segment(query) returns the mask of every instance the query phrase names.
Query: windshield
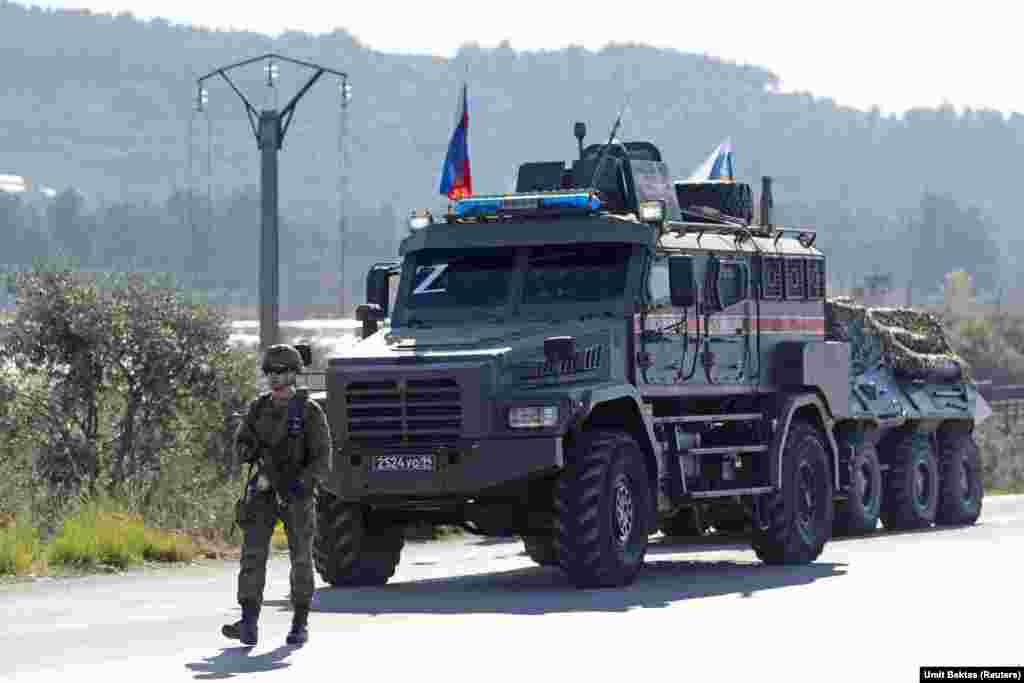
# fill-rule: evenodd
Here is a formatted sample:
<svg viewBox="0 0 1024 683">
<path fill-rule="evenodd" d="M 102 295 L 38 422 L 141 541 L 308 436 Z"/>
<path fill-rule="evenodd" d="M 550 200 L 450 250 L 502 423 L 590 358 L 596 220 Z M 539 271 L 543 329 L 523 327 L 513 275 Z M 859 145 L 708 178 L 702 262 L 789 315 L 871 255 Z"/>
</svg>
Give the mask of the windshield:
<svg viewBox="0 0 1024 683">
<path fill-rule="evenodd" d="M 407 307 L 414 309 L 476 307 L 500 307 L 507 303 L 512 278 L 516 269 L 515 248 L 501 248 L 443 250 L 429 249 L 418 252 L 414 255 L 414 271 L 411 292 L 407 299 Z"/>
<path fill-rule="evenodd" d="M 594 243 L 595 244 L 534 247 L 529 249 L 528 264 L 524 286 L 524 304 L 540 304 L 558 302 L 596 302 L 621 296 L 625 289 L 628 262 L 632 252 L 631 245 Z"/>
<path fill-rule="evenodd" d="M 630 261 L 634 252 L 632 245 L 616 243 L 577 244 L 459 249 L 425 249 L 408 255 L 405 267 L 413 271 L 404 299 L 409 324 L 461 320 L 504 320 L 516 314 L 521 303 L 527 316 L 542 315 L 581 314 L 581 310 L 601 306 L 621 298 L 625 292 Z"/>
</svg>

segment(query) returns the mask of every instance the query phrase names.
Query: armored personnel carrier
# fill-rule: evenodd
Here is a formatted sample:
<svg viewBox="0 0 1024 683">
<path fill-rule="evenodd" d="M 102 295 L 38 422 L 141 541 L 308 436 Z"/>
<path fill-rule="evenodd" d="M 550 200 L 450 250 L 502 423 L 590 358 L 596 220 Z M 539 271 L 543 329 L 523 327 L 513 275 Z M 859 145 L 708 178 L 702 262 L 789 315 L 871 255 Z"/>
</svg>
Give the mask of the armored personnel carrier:
<svg viewBox="0 0 1024 683">
<path fill-rule="evenodd" d="M 757 556 L 768 565 L 814 562 L 837 527 L 863 533 L 882 523 L 893 530 L 975 522 L 982 506 L 978 454 L 972 435 L 979 395 L 949 349 L 920 349 L 920 323 L 826 300 L 826 261 L 813 231 L 772 224 L 770 180 L 763 182 L 759 223 L 751 222 L 749 189 L 678 187 L 655 145 L 645 141 L 584 146 L 578 124 L 579 159 L 523 164 L 513 194 L 473 196 L 453 203 L 445 216 L 414 212 L 397 261 L 376 264 L 367 277 L 368 303 L 358 308 L 365 338 L 328 363 L 326 406 L 335 442 L 332 480 L 319 491 L 315 562 L 321 576 L 333 585 L 382 584 L 391 577 L 401 556 L 404 526 L 417 522 L 460 524 L 481 535 L 521 535 L 529 556 L 539 564 L 558 566 L 578 588 L 630 584 L 641 570 L 651 533 L 699 533 L 709 527 L 746 530 Z M 897 347 L 912 350 L 894 362 Z"/>
</svg>

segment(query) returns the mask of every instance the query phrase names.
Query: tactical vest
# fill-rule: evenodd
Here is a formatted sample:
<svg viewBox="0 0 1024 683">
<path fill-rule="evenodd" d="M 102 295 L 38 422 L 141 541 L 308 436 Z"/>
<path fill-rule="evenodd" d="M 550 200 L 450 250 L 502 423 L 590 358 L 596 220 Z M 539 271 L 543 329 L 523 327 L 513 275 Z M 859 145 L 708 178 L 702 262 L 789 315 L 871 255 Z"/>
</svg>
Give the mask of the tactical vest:
<svg viewBox="0 0 1024 683">
<path fill-rule="evenodd" d="M 274 473 L 285 478 L 300 471 L 308 465 L 308 453 L 305 430 L 305 411 L 308 392 L 297 389 L 295 394 L 289 399 L 286 419 L 283 432 L 279 428 L 274 430 L 274 438 L 266 444 L 267 454 L 264 464 Z M 272 394 L 268 393 L 262 397 L 257 409 L 256 422 L 261 424 L 270 417 L 268 411 L 274 411 Z"/>
</svg>

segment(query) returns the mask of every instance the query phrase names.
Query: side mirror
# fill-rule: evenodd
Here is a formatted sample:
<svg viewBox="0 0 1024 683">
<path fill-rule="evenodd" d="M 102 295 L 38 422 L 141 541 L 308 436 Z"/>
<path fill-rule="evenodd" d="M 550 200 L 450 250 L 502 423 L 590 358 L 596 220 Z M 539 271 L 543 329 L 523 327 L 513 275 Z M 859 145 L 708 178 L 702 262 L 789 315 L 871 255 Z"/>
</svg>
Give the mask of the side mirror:
<svg viewBox="0 0 1024 683">
<path fill-rule="evenodd" d="M 366 289 L 366 300 L 371 304 L 379 306 L 383 314 L 381 320 L 387 317 L 389 305 L 389 280 L 391 273 L 389 270 L 375 267 L 370 270 L 367 276 Z"/>
<path fill-rule="evenodd" d="M 307 367 L 312 365 L 312 349 L 310 344 L 306 343 L 298 343 L 293 346 L 299 353 L 302 359 L 303 366 Z"/>
<path fill-rule="evenodd" d="M 382 321 L 386 318 L 386 314 L 379 304 L 375 303 L 368 303 L 357 306 L 356 313 L 356 320 L 362 323 L 362 338 L 365 339 L 378 331 L 380 321 Z"/>
<path fill-rule="evenodd" d="M 689 255 L 673 255 L 668 258 L 669 267 L 670 295 L 672 306 L 679 308 L 687 308 L 693 306 L 696 302 L 696 289 L 694 271 L 694 257 Z"/>
</svg>

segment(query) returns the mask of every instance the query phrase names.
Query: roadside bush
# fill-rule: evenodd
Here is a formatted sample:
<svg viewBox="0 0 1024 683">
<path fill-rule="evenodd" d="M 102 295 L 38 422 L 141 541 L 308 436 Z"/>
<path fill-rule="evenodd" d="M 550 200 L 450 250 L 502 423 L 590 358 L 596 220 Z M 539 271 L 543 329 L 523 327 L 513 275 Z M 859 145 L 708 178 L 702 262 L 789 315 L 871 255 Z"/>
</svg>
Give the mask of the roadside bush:
<svg viewBox="0 0 1024 683">
<path fill-rule="evenodd" d="M 89 501 L 82 504 L 80 508 L 66 517 L 61 528 L 48 547 L 49 560 L 52 564 L 88 568 L 103 565 L 125 568 L 143 562 L 146 545 L 146 530 L 141 516 L 124 512 L 121 508 L 110 509 L 110 502 Z"/>
<path fill-rule="evenodd" d="M 6 367 L 13 367 L 31 390 L 24 398 L 35 406 L 32 429 L 43 436 L 43 444 L 34 459 L 35 474 L 48 485 L 51 497 L 67 501 L 80 491 L 120 494 L 128 484 L 149 484 L 160 474 L 164 454 L 177 443 L 176 420 L 188 401 L 216 401 L 224 384 L 217 364 L 228 352 L 229 327 L 226 320 L 208 305 L 196 301 L 168 281 L 140 274 L 100 275 L 77 273 L 64 266 L 41 267 L 9 276 L 7 285 L 16 300 L 17 314 L 6 330 L 0 360 Z"/>
<path fill-rule="evenodd" d="M 260 389 L 258 355 L 229 347 L 229 326 L 223 315 L 164 280 L 139 275 L 99 276 L 76 273 L 65 267 L 41 267 L 9 276 L 7 284 L 17 301 L 17 315 L 8 323 L 0 353 L 0 512 L 29 513 L 47 538 L 61 530 L 64 514 L 71 509 L 83 514 L 74 502 L 80 494 L 114 497 L 125 502 L 126 509 L 158 527 L 211 529 L 215 536 L 231 529 L 234 501 L 241 487 L 239 466 L 231 450 L 237 418 Z M 75 553 L 60 551 L 59 556 L 73 557 Z"/>
<path fill-rule="evenodd" d="M 0 526 L 0 575 L 11 574 L 22 575 L 28 573 L 39 556 L 40 548 L 40 541 L 36 530 L 32 525 L 18 523 L 13 521 L 8 527 Z"/>
<path fill-rule="evenodd" d="M 146 528 L 145 533 L 145 543 L 143 554 L 145 560 L 167 562 L 192 562 L 200 553 L 199 548 L 193 540 L 182 532 Z"/>
<path fill-rule="evenodd" d="M 128 511 L 129 506 L 109 499 L 101 499 L 93 501 L 85 501 L 65 519 L 59 531 L 47 546 L 48 561 L 55 565 L 86 569 L 104 565 L 116 567 L 121 569 L 140 564 L 144 561 L 181 562 L 193 561 L 199 554 L 199 549 L 194 541 L 183 532 L 147 527 L 141 515 Z"/>
<path fill-rule="evenodd" d="M 993 416 L 976 428 L 975 437 L 981 454 L 983 483 L 985 488 L 1006 491 L 1024 491 L 1024 425 L 1014 425 L 1008 433 L 997 416 Z"/>
</svg>

